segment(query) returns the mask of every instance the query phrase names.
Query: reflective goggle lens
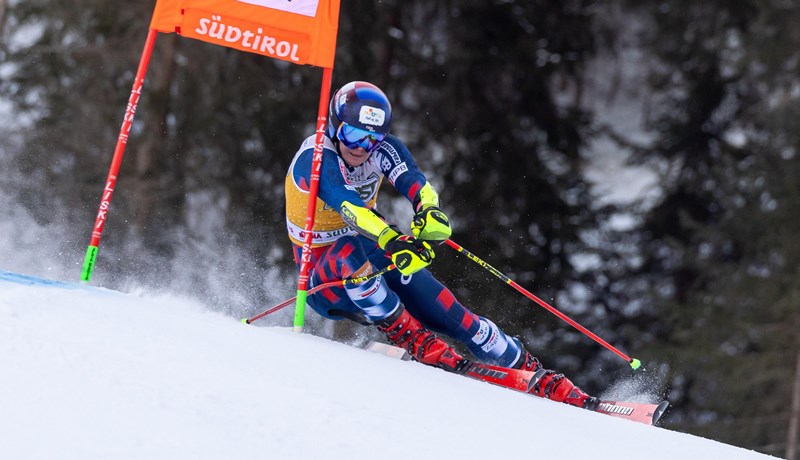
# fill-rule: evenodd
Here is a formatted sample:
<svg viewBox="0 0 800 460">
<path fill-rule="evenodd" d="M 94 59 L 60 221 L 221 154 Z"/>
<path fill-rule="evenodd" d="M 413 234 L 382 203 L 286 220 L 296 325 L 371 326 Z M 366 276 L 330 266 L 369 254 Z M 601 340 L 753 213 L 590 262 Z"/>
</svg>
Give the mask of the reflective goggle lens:
<svg viewBox="0 0 800 460">
<path fill-rule="evenodd" d="M 351 126 L 346 123 L 342 123 L 337 131 L 337 139 L 341 142 L 348 148 L 353 149 L 361 147 L 367 152 L 371 152 L 378 148 L 380 144 L 385 140 L 386 134 L 373 133 L 362 129 Z"/>
</svg>

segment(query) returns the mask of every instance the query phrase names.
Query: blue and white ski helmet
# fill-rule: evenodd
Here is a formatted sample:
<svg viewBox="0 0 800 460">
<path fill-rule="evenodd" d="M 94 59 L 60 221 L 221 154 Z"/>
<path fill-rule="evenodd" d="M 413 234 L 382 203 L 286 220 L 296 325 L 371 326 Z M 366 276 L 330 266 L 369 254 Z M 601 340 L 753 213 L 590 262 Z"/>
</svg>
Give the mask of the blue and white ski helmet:
<svg viewBox="0 0 800 460">
<path fill-rule="evenodd" d="M 335 139 L 336 132 L 343 122 L 353 127 L 374 133 L 384 135 L 388 134 L 390 129 L 392 113 L 391 105 L 386 95 L 376 86 L 370 83 L 361 81 L 354 81 L 344 85 L 335 92 L 330 102 L 327 134 L 331 139 Z"/>
</svg>

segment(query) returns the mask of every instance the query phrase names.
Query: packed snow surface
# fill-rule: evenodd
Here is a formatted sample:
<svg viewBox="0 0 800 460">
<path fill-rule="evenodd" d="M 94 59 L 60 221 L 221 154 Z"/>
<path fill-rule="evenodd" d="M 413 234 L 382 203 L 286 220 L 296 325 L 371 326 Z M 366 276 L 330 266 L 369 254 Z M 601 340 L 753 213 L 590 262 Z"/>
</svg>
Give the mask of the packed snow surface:
<svg viewBox="0 0 800 460">
<path fill-rule="evenodd" d="M 123 293 L 77 284 L 50 282 L 0 271 L 0 458 L 5 459 L 383 459 L 493 459 L 518 458 L 599 459 L 753 459 L 770 457 L 710 440 L 619 419 L 529 396 L 411 362 L 402 361 L 287 329 L 247 325 L 182 298 Z"/>
</svg>

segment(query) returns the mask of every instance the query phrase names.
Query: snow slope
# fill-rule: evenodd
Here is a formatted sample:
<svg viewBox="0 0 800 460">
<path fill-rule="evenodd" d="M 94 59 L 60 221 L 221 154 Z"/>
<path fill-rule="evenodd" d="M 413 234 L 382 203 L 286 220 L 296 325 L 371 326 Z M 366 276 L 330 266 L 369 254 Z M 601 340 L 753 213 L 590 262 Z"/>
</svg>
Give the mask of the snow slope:
<svg viewBox="0 0 800 460">
<path fill-rule="evenodd" d="M 386 459 L 474 459 L 533 458 L 584 459 L 753 459 L 770 457 L 701 438 L 638 424 L 535 398 L 410 362 L 399 361 L 320 338 L 279 328 L 249 326 L 182 298 L 126 294 L 78 284 L 50 282 L 0 271 L 0 459 Z"/>
</svg>

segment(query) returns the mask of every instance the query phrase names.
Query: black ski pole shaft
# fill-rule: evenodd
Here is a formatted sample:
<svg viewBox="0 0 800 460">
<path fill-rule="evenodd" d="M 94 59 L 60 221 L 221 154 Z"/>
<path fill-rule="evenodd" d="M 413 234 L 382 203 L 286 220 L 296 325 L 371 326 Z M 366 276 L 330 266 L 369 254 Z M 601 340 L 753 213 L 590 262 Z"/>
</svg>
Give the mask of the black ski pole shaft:
<svg viewBox="0 0 800 460">
<path fill-rule="evenodd" d="M 365 276 L 333 281 L 321 284 L 308 290 L 307 295 L 311 295 L 321 290 L 333 287 L 342 286 L 349 284 L 354 284 L 361 283 L 385 274 L 397 267 L 393 263 L 387 267 L 381 270 Z M 250 318 L 245 318 L 240 321 L 243 323 L 250 324 L 255 321 L 294 303 L 297 297 L 295 296 L 280 303 Z"/>
<path fill-rule="evenodd" d="M 535 302 L 539 305 L 555 315 L 621 358 L 628 362 L 632 369 L 636 370 L 641 367 L 641 363 L 639 359 L 631 358 L 624 353 L 578 323 L 546 302 L 528 291 L 504 274 L 492 266 L 453 241 L 448 238 L 445 243 L 511 286 L 519 292 Z"/>
</svg>

